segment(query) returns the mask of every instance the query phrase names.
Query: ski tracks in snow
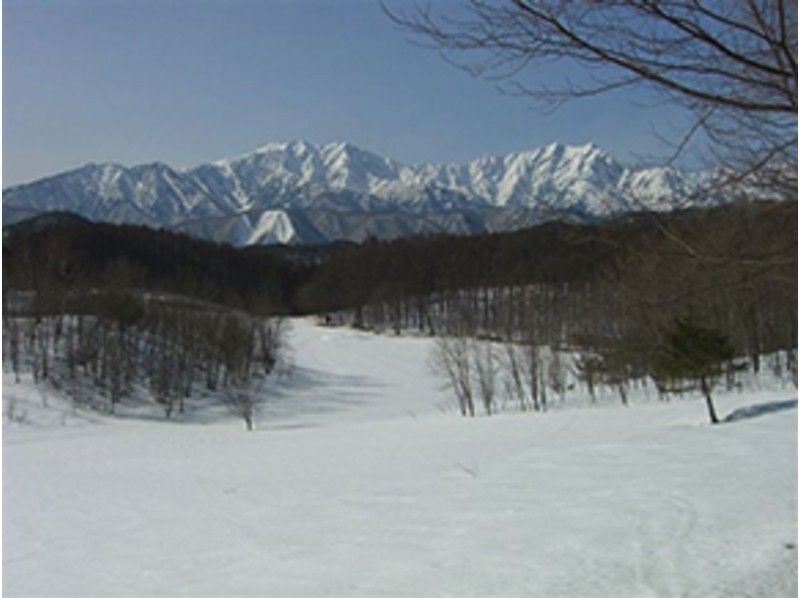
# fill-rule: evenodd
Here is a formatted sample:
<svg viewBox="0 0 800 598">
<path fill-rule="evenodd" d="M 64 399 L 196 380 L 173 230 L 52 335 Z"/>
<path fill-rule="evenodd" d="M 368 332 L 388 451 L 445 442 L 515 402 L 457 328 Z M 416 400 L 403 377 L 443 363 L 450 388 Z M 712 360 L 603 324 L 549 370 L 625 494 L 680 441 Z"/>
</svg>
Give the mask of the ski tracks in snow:
<svg viewBox="0 0 800 598">
<path fill-rule="evenodd" d="M 685 587 L 686 572 L 695 569 L 698 560 L 692 550 L 691 538 L 696 529 L 698 516 L 694 505 L 685 497 L 677 493 L 671 493 L 661 497 L 644 499 L 648 502 L 648 507 L 635 513 L 634 535 L 633 542 L 635 549 L 633 557 L 635 566 L 637 584 L 649 589 L 655 596 L 674 595 L 687 595 L 689 588 Z"/>
</svg>

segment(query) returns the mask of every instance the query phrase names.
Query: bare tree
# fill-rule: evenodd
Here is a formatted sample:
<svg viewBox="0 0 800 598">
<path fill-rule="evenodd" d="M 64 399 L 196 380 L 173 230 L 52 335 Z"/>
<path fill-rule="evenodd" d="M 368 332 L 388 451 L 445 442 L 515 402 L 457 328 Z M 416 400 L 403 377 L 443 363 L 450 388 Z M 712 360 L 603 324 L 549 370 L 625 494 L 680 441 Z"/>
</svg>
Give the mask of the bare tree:
<svg viewBox="0 0 800 598">
<path fill-rule="evenodd" d="M 524 365 L 529 385 L 531 399 L 535 411 L 546 411 L 548 406 L 547 397 L 547 385 L 544 379 L 543 354 L 542 347 L 538 346 L 534 340 L 529 340 L 525 347 L 525 358 Z"/>
<path fill-rule="evenodd" d="M 466 333 L 449 336 L 439 336 L 436 340 L 433 352 L 433 365 L 436 370 L 444 373 L 455 395 L 462 416 L 474 416 L 475 412 L 470 349 L 473 341 Z"/>
<path fill-rule="evenodd" d="M 5 312 L 3 315 L 3 336 L 6 343 L 5 355 L 8 355 L 10 359 L 16 382 L 19 383 L 20 379 L 20 354 L 21 334 L 20 325 L 17 318 L 10 316 Z"/>
<path fill-rule="evenodd" d="M 497 357 L 494 348 L 490 342 L 472 342 L 472 357 L 479 390 L 486 415 L 491 415 L 494 411 L 495 396 L 496 392 L 497 364 Z"/>
<path fill-rule="evenodd" d="M 517 345 L 511 342 L 506 342 L 504 346 L 505 353 L 504 368 L 506 375 L 505 385 L 506 393 L 509 399 L 518 401 L 520 410 L 525 412 L 529 406 L 528 395 L 524 381 L 525 376 L 524 363 L 524 349 Z"/>
<path fill-rule="evenodd" d="M 261 385 L 256 384 L 252 374 L 248 367 L 234 373 L 230 379 L 230 384 L 227 390 L 223 394 L 223 399 L 233 413 L 243 419 L 247 431 L 252 431 L 254 428 L 257 409 L 262 393 Z"/>
<path fill-rule="evenodd" d="M 228 314 L 223 321 L 222 333 L 219 340 L 221 352 L 224 356 L 226 386 L 221 396 L 232 412 L 242 418 L 248 431 L 253 431 L 258 411 L 266 397 L 264 386 L 266 379 L 280 357 L 280 349 L 284 343 L 282 331 L 278 320 L 267 322 L 260 321 L 243 313 Z"/>
<path fill-rule="evenodd" d="M 464 0 L 461 7 L 435 10 L 426 4 L 410 10 L 392 7 L 387 1 L 383 9 L 400 27 L 433 43 L 447 59 L 475 75 L 496 81 L 503 90 L 556 105 L 570 99 L 593 97 L 610 91 L 643 87 L 665 96 L 668 101 L 684 108 L 693 116 L 685 131 L 674 139 L 673 160 L 694 138 L 701 137 L 712 165 L 724 168 L 727 193 L 749 191 L 797 198 L 797 3 L 780 0 L 746 0 L 727 2 L 708 0 L 621 0 L 610 2 L 547 0 Z M 540 66 L 555 63 L 573 63 L 584 67 L 581 80 L 567 79 L 555 88 L 540 79 Z"/>
<path fill-rule="evenodd" d="M 560 351 L 555 348 L 551 348 L 550 353 L 550 357 L 547 370 L 548 384 L 553 391 L 558 395 L 561 402 L 563 402 L 567 388 L 567 365 Z"/>
<path fill-rule="evenodd" d="M 287 321 L 283 318 L 277 317 L 264 320 L 257 325 L 258 345 L 258 352 L 262 368 L 265 374 L 270 374 L 278 364 L 278 360 L 284 352 L 286 343 L 287 325 Z"/>
<path fill-rule="evenodd" d="M 596 402 L 597 398 L 596 393 L 596 388 L 599 381 L 602 367 L 602 361 L 600 357 L 593 353 L 583 353 L 575 360 L 574 365 L 578 377 L 586 384 L 592 403 Z"/>
</svg>

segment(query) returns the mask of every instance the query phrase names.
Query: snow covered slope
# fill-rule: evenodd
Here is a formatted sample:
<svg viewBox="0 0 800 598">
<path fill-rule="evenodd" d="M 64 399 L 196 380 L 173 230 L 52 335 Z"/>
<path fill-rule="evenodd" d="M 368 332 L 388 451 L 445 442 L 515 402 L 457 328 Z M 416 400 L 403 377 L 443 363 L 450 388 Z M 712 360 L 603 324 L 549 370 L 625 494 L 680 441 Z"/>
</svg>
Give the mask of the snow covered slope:
<svg viewBox="0 0 800 598">
<path fill-rule="evenodd" d="M 110 419 L 73 414 L 58 397 L 4 376 L 4 475 L 3 589 L 6 595 L 488 596 L 797 596 L 797 416 L 794 390 L 750 391 L 719 397 L 719 412 L 749 415 L 715 427 L 708 425 L 702 400 L 646 401 L 638 405 L 556 410 L 547 414 L 511 414 L 466 420 L 449 411 L 448 396 L 428 367 L 429 339 L 390 338 L 340 329 L 323 329 L 299 319 L 291 336 L 296 369 L 275 386 L 257 432 L 245 433 L 237 420 L 204 416 L 203 424 L 169 423 L 140 414 Z"/>
<path fill-rule="evenodd" d="M 364 225 L 371 235 L 386 237 L 432 232 L 468 233 L 494 229 L 492 223 L 502 222 L 505 228 L 530 225 L 530 221 L 568 217 L 590 219 L 643 208 L 663 210 L 682 204 L 708 175 L 667 168 L 628 169 L 595 145 L 569 146 L 555 143 L 532 151 L 480 158 L 463 164 L 441 164 L 403 165 L 346 143 L 333 143 L 317 146 L 301 141 L 284 143 L 271 143 L 247 154 L 180 171 L 159 163 L 126 168 L 116 164 L 91 164 L 72 171 L 4 190 L 3 202 L 5 222 L 36 211 L 67 210 L 94 220 L 182 229 L 219 241 L 243 244 L 347 239 L 360 241 L 361 229 L 347 226 L 347 217 L 384 219 L 382 225 Z M 453 215 L 468 215 L 473 224 L 467 229 L 451 224 Z M 274 210 L 285 210 L 280 218 L 259 217 Z M 315 223 L 310 230 L 293 222 L 296 218 Z M 501 216 L 505 213 L 530 214 L 520 219 Z M 240 219 L 244 213 L 257 216 Z"/>
</svg>

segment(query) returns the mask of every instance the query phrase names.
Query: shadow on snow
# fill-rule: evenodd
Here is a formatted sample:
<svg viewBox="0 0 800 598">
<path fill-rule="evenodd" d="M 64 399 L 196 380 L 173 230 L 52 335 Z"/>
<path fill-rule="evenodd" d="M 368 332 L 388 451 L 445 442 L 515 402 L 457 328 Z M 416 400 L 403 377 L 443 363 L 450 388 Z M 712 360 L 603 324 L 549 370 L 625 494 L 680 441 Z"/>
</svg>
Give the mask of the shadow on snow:
<svg viewBox="0 0 800 598">
<path fill-rule="evenodd" d="M 784 410 L 797 408 L 798 402 L 796 399 L 782 401 L 776 401 L 757 404 L 739 408 L 732 412 L 724 418 L 723 422 L 732 422 L 757 417 L 771 413 Z"/>
<path fill-rule="evenodd" d="M 306 367 L 296 367 L 287 375 L 282 376 L 275 380 L 264 391 L 268 395 L 263 404 L 260 418 L 262 427 L 276 429 L 291 429 L 316 427 L 316 423 L 310 422 L 304 418 L 350 409 L 366 403 L 368 399 L 376 396 L 376 390 L 383 387 L 364 376 L 337 374 Z M 305 419 L 301 422 L 287 420 Z"/>
</svg>

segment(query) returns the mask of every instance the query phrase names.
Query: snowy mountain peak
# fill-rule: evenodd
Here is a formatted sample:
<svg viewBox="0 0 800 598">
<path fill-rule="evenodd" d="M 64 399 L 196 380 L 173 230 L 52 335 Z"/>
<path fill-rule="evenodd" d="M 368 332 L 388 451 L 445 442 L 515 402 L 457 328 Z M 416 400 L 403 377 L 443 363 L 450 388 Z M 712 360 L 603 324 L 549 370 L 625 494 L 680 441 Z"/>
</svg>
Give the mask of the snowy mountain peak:
<svg viewBox="0 0 800 598">
<path fill-rule="evenodd" d="M 304 140 L 296 139 L 291 141 L 281 142 L 271 142 L 259 147 L 252 153 L 257 154 L 281 152 L 286 152 L 296 154 L 303 154 L 314 149 L 314 145 Z M 245 154 L 245 157 L 251 154 Z"/>
<path fill-rule="evenodd" d="M 337 141 L 324 144 L 320 147 L 320 151 L 324 153 L 351 153 L 364 151 L 351 143 L 346 141 Z"/>
<path fill-rule="evenodd" d="M 564 144 L 557 142 L 551 142 L 542 149 L 541 157 L 546 158 L 560 157 L 563 153 L 566 146 Z"/>
<path fill-rule="evenodd" d="M 69 210 L 90 219 L 174 227 L 217 240 L 240 244 L 364 238 L 370 235 L 386 237 L 425 232 L 472 232 L 524 227 L 544 218 L 596 218 L 644 207 L 664 210 L 692 194 L 703 176 L 667 168 L 631 169 L 594 144 L 570 145 L 554 142 L 540 148 L 498 156 L 486 156 L 463 163 L 404 165 L 343 140 L 316 145 L 304 140 L 267 143 L 253 151 L 181 171 L 159 162 L 127 168 L 114 163 L 94 164 L 3 191 L 3 207 L 7 217 L 54 210 Z"/>
</svg>

